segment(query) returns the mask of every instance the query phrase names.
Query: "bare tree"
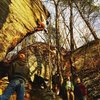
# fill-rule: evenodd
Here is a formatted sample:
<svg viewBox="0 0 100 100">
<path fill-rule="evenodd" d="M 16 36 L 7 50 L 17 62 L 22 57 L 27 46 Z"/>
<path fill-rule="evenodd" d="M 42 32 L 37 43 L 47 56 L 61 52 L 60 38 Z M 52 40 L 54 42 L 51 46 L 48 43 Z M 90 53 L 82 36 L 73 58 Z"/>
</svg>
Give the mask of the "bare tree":
<svg viewBox="0 0 100 100">
<path fill-rule="evenodd" d="M 60 53 L 59 47 L 60 49 L 59 40 L 60 36 L 59 25 L 59 13 L 58 9 L 60 0 L 53 0 L 55 8 L 56 17 L 55 21 L 56 33 L 56 60 L 57 70 L 58 74 L 60 72 L 59 65 L 59 61 L 58 57 Z"/>
<path fill-rule="evenodd" d="M 74 44 L 73 31 L 73 4 L 72 0 L 69 0 L 70 12 L 70 48 L 72 52 L 74 49 Z"/>
<path fill-rule="evenodd" d="M 89 21 L 88 22 L 88 18 L 87 20 L 84 15 L 80 9 L 78 5 L 75 1 L 75 0 L 74 1 L 75 6 L 76 5 L 77 10 L 78 10 L 80 15 L 86 24 L 89 29 L 95 40 L 99 39 L 98 38 L 95 31 L 94 30 L 91 25 Z"/>
</svg>

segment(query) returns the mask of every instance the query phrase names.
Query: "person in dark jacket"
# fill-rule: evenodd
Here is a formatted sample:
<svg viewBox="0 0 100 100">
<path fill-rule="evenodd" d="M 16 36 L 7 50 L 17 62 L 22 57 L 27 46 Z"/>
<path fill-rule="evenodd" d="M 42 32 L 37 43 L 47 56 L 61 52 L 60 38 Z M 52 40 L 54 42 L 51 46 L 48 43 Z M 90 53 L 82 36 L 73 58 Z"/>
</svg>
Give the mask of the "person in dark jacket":
<svg viewBox="0 0 100 100">
<path fill-rule="evenodd" d="M 10 62 L 9 65 L 10 69 L 9 67 L 8 75 L 9 83 L 3 94 L 0 96 L 0 100 L 8 100 L 12 94 L 16 91 L 17 99 L 18 100 L 24 100 L 25 85 L 26 82 L 29 77 L 29 69 L 27 65 L 27 62 L 26 57 L 24 53 L 19 53 L 17 59 L 13 60 L 13 62 Z"/>
<path fill-rule="evenodd" d="M 32 84 L 34 89 L 34 86 L 38 88 L 38 89 L 45 88 L 43 89 L 47 88 L 47 86 L 45 82 L 45 81 L 49 81 L 48 80 L 40 76 L 40 74 L 41 74 L 39 70 L 38 69 L 37 74 L 34 75 L 34 80 Z"/>
<path fill-rule="evenodd" d="M 56 72 L 52 77 L 52 88 L 53 92 L 57 93 L 55 94 L 58 95 L 59 95 L 61 86 L 61 81 L 60 74 Z"/>
<path fill-rule="evenodd" d="M 62 100 L 67 100 L 67 96 L 66 83 L 66 79 L 63 79 L 63 83 L 62 83 L 60 91 L 60 95 L 62 98 Z"/>
<path fill-rule="evenodd" d="M 87 100 L 87 89 L 83 83 L 82 83 L 80 78 L 78 76 L 76 80 L 75 90 L 74 91 L 76 100 Z"/>
</svg>

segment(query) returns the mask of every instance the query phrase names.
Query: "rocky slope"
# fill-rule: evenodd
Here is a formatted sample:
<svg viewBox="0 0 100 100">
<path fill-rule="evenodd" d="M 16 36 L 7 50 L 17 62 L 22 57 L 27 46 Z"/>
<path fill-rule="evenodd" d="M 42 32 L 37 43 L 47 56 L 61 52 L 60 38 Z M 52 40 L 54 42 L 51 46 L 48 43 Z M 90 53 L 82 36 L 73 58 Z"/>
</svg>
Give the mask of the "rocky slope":
<svg viewBox="0 0 100 100">
<path fill-rule="evenodd" d="M 76 67 L 77 71 L 76 73 L 81 77 L 85 85 L 87 86 L 89 95 L 91 99 L 91 100 L 94 99 L 92 100 L 97 100 L 97 98 L 100 98 L 100 40 L 96 40 L 98 41 L 93 41 L 82 47 L 77 50 L 73 53 L 73 61 L 74 61 L 73 65 Z"/>
</svg>

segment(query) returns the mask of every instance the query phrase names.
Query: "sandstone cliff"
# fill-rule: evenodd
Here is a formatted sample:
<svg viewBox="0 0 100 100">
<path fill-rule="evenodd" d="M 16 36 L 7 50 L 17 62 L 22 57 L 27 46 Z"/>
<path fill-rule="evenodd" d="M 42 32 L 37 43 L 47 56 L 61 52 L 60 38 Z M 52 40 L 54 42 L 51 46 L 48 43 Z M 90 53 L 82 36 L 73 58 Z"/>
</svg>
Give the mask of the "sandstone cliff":
<svg viewBox="0 0 100 100">
<path fill-rule="evenodd" d="M 0 0 L 0 61 L 4 58 L 7 52 L 13 48 L 27 35 L 31 32 L 34 32 L 34 28 L 38 25 L 36 25 L 36 20 L 39 19 L 41 20 L 39 21 L 43 21 L 43 17 L 42 19 L 43 16 L 46 21 L 47 17 L 48 19 L 49 13 L 44 6 L 40 0 Z"/>
</svg>

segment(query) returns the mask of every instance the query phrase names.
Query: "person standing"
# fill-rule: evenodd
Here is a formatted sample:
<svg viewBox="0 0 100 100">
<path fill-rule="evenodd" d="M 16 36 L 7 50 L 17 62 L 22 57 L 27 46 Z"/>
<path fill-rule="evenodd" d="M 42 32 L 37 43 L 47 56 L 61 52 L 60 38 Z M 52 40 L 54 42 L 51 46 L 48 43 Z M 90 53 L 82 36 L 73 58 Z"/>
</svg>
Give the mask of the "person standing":
<svg viewBox="0 0 100 100">
<path fill-rule="evenodd" d="M 41 77 L 41 73 L 39 69 L 37 72 L 37 74 L 34 74 L 34 80 L 32 84 L 32 85 L 34 89 L 34 86 L 38 88 L 39 89 L 43 89 L 41 88 L 46 89 L 47 87 L 47 86 L 45 82 L 47 80 L 45 78 Z"/>
<path fill-rule="evenodd" d="M 53 92 L 57 93 L 55 94 L 58 95 L 59 95 L 61 86 L 61 83 L 60 74 L 56 72 L 52 77 L 52 88 Z"/>
<path fill-rule="evenodd" d="M 76 80 L 75 91 L 75 96 L 76 100 L 87 100 L 87 89 L 83 83 L 82 83 L 80 78 L 78 76 Z"/>
<path fill-rule="evenodd" d="M 70 76 L 68 76 L 66 82 L 66 86 L 67 96 L 67 100 L 75 100 L 74 95 L 74 86 L 71 80 Z"/>
<path fill-rule="evenodd" d="M 67 100 L 67 96 L 66 83 L 66 79 L 63 79 L 63 83 L 62 83 L 60 91 L 60 95 L 62 99 L 63 100 Z"/>
<path fill-rule="evenodd" d="M 17 99 L 18 100 L 24 100 L 25 86 L 26 81 L 29 79 L 29 72 L 30 72 L 28 67 L 27 64 L 26 55 L 23 53 L 19 53 L 16 59 L 15 59 L 11 62 L 9 63 L 9 67 L 10 67 L 8 71 L 8 75 L 9 83 L 3 94 L 0 96 L 0 100 L 8 100 L 12 94 L 16 91 Z"/>
</svg>

